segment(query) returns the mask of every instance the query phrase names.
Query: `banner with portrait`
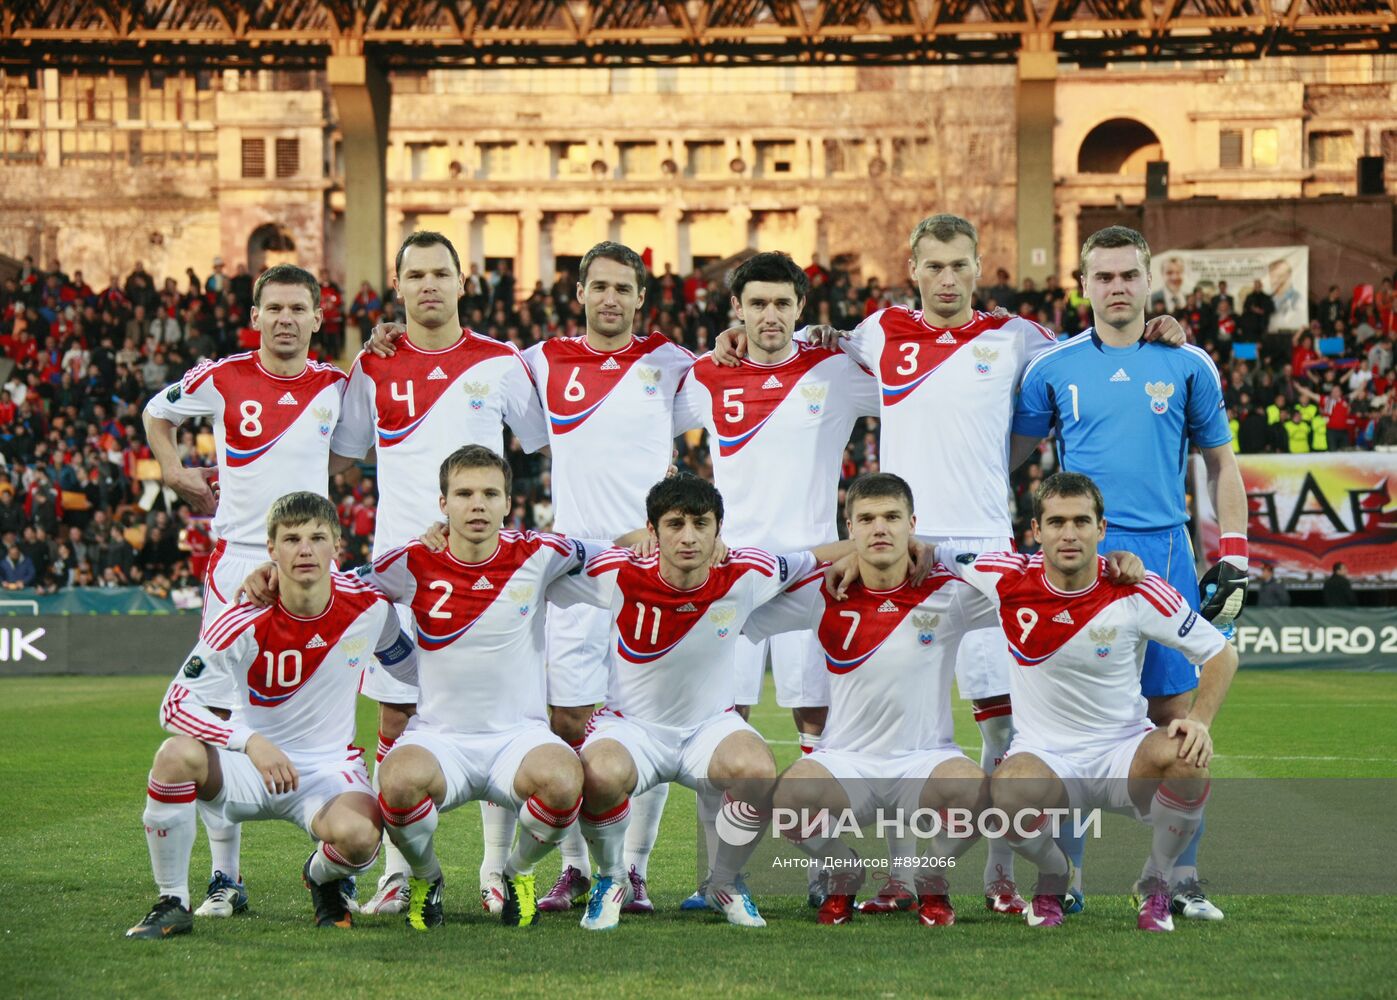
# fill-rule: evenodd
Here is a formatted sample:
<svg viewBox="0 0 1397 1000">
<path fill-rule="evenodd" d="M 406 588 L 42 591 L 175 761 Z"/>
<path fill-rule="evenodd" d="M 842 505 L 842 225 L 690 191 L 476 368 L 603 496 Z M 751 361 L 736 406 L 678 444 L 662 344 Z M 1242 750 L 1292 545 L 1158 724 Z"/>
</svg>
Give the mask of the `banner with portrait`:
<svg viewBox="0 0 1397 1000">
<path fill-rule="evenodd" d="M 1193 291 L 1200 291 L 1207 302 L 1217 295 L 1220 282 L 1225 281 L 1237 314 L 1241 313 L 1246 298 L 1258 279 L 1275 305 L 1269 329 L 1275 332 L 1297 330 L 1308 326 L 1308 246 L 1187 250 L 1171 250 L 1155 254 L 1151 261 L 1152 290 L 1149 310 L 1154 311 L 1154 303 L 1162 300 L 1168 313 L 1182 308 Z"/>
<path fill-rule="evenodd" d="M 1250 509 L 1248 531 L 1251 563 L 1272 562 L 1280 579 L 1320 581 L 1329 575 L 1335 563 L 1342 562 L 1355 583 L 1397 583 L 1397 454 L 1377 452 L 1237 455 Z M 1219 530 L 1205 490 L 1195 490 L 1201 548 L 1207 565 L 1215 561 Z M 1194 465 L 1194 484 L 1204 482 L 1201 458 Z"/>
</svg>

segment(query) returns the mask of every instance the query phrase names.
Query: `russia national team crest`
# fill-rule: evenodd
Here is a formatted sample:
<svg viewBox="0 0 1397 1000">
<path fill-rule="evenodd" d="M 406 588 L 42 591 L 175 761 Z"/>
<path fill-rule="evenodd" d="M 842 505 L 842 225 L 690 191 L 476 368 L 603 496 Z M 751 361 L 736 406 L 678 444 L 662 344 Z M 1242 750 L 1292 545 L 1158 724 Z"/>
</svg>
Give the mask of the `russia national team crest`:
<svg viewBox="0 0 1397 1000">
<path fill-rule="evenodd" d="M 1175 387 L 1173 383 L 1167 383 L 1161 382 L 1146 382 L 1145 389 L 1151 400 L 1151 409 L 1156 415 L 1161 415 L 1167 412 L 1169 408 L 1169 400 L 1175 392 Z"/>
<path fill-rule="evenodd" d="M 506 593 L 507 600 L 517 605 L 520 616 L 528 615 L 535 592 L 534 587 L 527 585 L 519 585 L 510 588 Z"/>
<path fill-rule="evenodd" d="M 718 638 L 722 639 L 728 636 L 730 628 L 736 617 L 736 609 L 729 605 L 716 605 L 710 609 L 708 617 L 716 627 L 716 633 Z"/>
<path fill-rule="evenodd" d="M 350 669 L 358 669 L 362 657 L 367 645 L 367 638 L 354 638 L 346 641 L 342 644 L 342 648 L 347 658 L 347 664 Z"/>
<path fill-rule="evenodd" d="M 635 369 L 637 376 L 641 383 L 645 393 L 649 396 L 657 395 L 661 373 L 660 369 L 652 366 L 636 365 Z"/>
<path fill-rule="evenodd" d="M 489 393 L 491 386 L 487 383 L 464 382 L 463 387 L 472 409 L 479 410 L 484 406 L 485 398 Z"/>
<path fill-rule="evenodd" d="M 818 415 L 821 411 L 828 393 L 828 384 L 801 385 L 801 392 L 806 402 L 808 411 L 812 415 Z"/>
<path fill-rule="evenodd" d="M 333 412 L 327 407 L 317 407 L 312 410 L 313 416 L 318 420 L 318 429 L 322 436 L 329 436 L 333 428 Z"/>
<path fill-rule="evenodd" d="M 935 614 L 916 613 L 911 616 L 912 623 L 917 630 L 919 642 L 924 646 L 930 645 L 934 640 L 934 631 L 939 624 L 940 616 Z"/>
<path fill-rule="evenodd" d="M 978 373 L 983 375 L 991 373 L 991 365 L 998 359 L 998 351 L 987 347 L 974 346 L 972 351 L 976 361 L 975 367 Z"/>
<path fill-rule="evenodd" d="M 1105 658 L 1111 653 L 1111 645 L 1117 634 L 1117 628 L 1090 628 L 1089 633 L 1090 638 L 1095 645 L 1095 652 L 1098 658 Z"/>
</svg>

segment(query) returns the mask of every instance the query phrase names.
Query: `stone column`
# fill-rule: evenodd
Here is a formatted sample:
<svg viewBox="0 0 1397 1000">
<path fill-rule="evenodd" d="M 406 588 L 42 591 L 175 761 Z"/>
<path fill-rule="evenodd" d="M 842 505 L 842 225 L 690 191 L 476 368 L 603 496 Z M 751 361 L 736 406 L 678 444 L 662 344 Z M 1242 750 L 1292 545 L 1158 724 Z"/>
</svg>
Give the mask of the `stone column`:
<svg viewBox="0 0 1397 1000">
<path fill-rule="evenodd" d="M 347 289 L 356 289 L 365 280 L 381 291 L 385 286 L 385 266 L 387 243 L 385 207 L 387 191 L 385 164 L 389 114 L 390 90 L 386 75 L 363 55 L 332 55 L 327 58 L 327 73 L 342 132 L 345 167 L 345 280 Z M 345 358 L 353 358 L 360 348 L 356 328 L 350 323 L 346 329 Z"/>
<path fill-rule="evenodd" d="M 1020 283 L 1027 276 L 1040 283 L 1055 270 L 1053 143 L 1055 119 L 1055 87 L 1058 57 L 1054 51 L 1041 49 L 1037 38 L 1030 36 L 1018 57 L 1018 79 L 1016 95 L 1017 131 L 1017 214 L 1018 268 L 1013 280 Z"/>
</svg>

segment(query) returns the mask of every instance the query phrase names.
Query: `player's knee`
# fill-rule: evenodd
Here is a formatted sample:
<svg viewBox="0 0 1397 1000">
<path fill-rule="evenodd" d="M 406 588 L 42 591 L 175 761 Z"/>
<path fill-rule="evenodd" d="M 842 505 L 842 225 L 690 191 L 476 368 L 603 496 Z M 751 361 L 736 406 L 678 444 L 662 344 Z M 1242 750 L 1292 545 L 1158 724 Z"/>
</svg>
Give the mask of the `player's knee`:
<svg viewBox="0 0 1397 1000">
<path fill-rule="evenodd" d="M 387 803 L 395 808 L 402 808 L 412 805 L 421 800 L 430 782 L 435 761 L 429 753 L 417 747 L 397 747 L 391 751 L 379 766 L 378 778 L 380 794 Z"/>
<path fill-rule="evenodd" d="M 765 743 L 757 739 L 733 740 L 720 748 L 720 752 L 714 755 L 709 768 L 709 779 L 723 788 L 734 782 L 746 780 L 774 781 L 776 774 L 774 759 Z"/>
<path fill-rule="evenodd" d="M 352 865 L 364 865 L 372 861 L 378 849 L 381 839 L 381 830 L 370 818 L 357 814 L 344 818 L 337 824 L 333 846 L 338 853 Z"/>
<path fill-rule="evenodd" d="M 1207 766 L 1200 767 L 1184 759 L 1180 759 L 1176 753 L 1164 763 L 1163 777 L 1173 785 L 1186 786 L 1188 790 L 1195 793 L 1188 797 L 1196 797 L 1202 790 L 1209 778 L 1209 770 Z"/>
<path fill-rule="evenodd" d="M 829 789 L 826 782 L 804 775 L 799 771 L 792 769 L 782 776 L 775 788 L 773 798 L 773 807 L 798 813 L 809 812 L 825 807 Z"/>
<path fill-rule="evenodd" d="M 165 740 L 156 753 L 152 770 L 159 779 L 166 782 L 196 781 L 203 776 L 207 758 L 205 744 L 188 736 L 176 735 Z"/>
<path fill-rule="evenodd" d="M 583 766 L 575 753 L 560 749 L 555 753 L 550 753 L 533 768 L 533 794 L 552 810 L 563 811 L 570 809 L 576 802 L 583 789 Z"/>
<path fill-rule="evenodd" d="M 1035 781 L 1033 771 L 1022 763 L 1014 765 L 1015 757 L 1010 757 L 998 767 L 988 783 L 989 798 L 994 807 L 1010 811 L 1015 811 L 1033 805 L 1039 796 L 1035 794 L 1035 789 L 1041 782 Z"/>
<path fill-rule="evenodd" d="M 622 753 L 602 751 L 583 757 L 582 764 L 584 774 L 583 785 L 583 796 L 590 801 L 610 801 L 624 796 L 634 780 L 635 771 L 633 763 Z"/>
</svg>

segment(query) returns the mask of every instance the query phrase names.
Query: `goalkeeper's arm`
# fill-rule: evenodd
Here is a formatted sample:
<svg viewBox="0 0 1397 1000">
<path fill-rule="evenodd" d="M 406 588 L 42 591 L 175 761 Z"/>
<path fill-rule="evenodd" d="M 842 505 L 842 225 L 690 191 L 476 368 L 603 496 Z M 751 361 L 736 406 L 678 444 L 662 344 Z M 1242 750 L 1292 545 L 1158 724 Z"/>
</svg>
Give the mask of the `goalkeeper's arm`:
<svg viewBox="0 0 1397 1000">
<path fill-rule="evenodd" d="M 1220 628 L 1230 625 L 1241 614 L 1245 601 L 1248 578 L 1248 550 L 1246 532 L 1248 512 L 1245 490 L 1235 456 L 1228 444 L 1202 450 L 1222 534 L 1218 562 L 1208 570 L 1200 582 L 1203 616 Z"/>
</svg>

